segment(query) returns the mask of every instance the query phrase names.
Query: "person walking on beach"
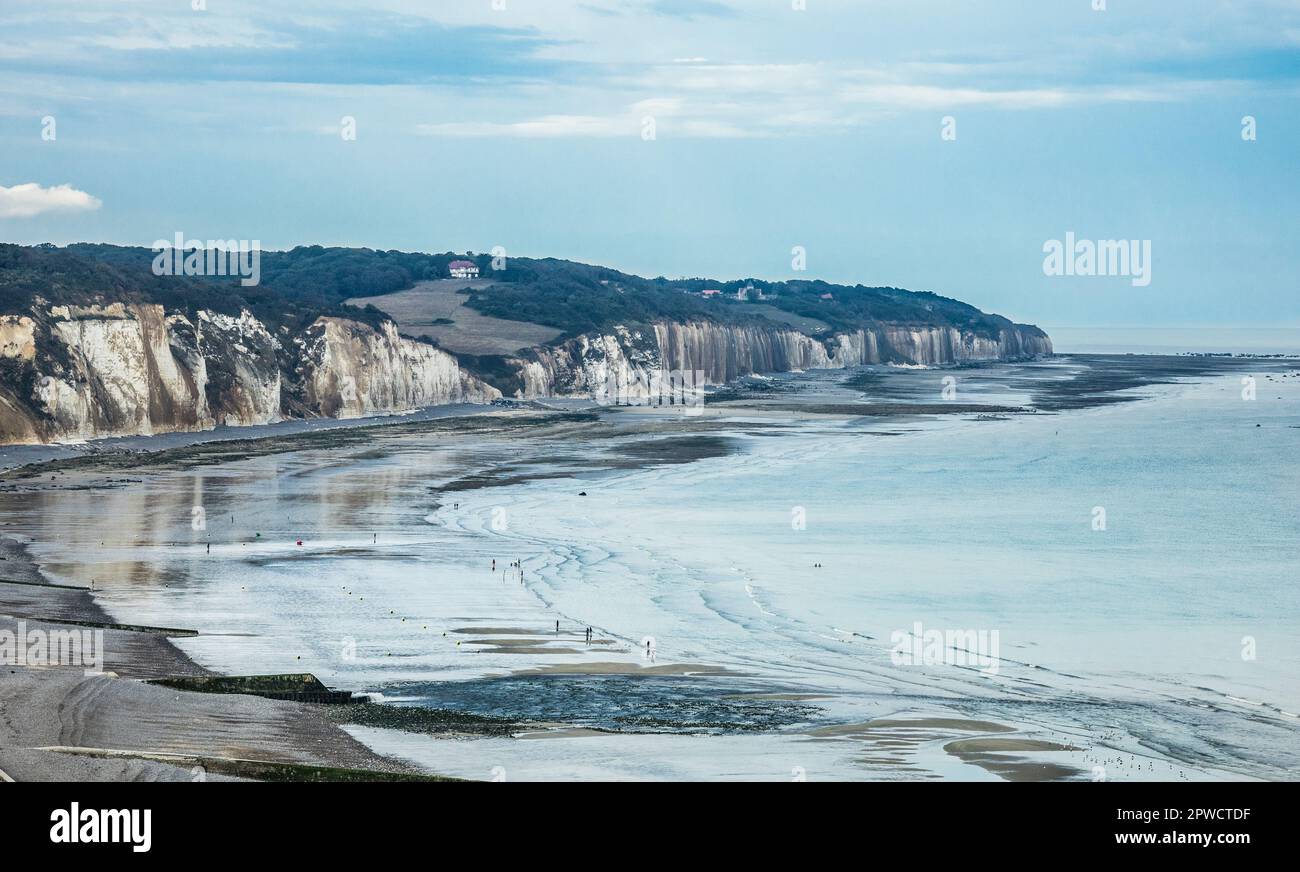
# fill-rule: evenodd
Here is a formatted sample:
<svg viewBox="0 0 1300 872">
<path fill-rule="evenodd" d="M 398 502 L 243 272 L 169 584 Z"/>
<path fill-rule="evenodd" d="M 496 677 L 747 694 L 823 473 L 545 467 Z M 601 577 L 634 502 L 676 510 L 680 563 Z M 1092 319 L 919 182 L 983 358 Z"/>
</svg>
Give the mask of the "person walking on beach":
<svg viewBox="0 0 1300 872">
<path fill-rule="evenodd" d="M 495 572 L 496 568 L 496 560 L 492 558 L 492 571 Z"/>
<path fill-rule="evenodd" d="M 555 631 L 558 636 L 560 628 L 560 623 L 558 619 L 556 622 L 556 626 Z"/>
</svg>

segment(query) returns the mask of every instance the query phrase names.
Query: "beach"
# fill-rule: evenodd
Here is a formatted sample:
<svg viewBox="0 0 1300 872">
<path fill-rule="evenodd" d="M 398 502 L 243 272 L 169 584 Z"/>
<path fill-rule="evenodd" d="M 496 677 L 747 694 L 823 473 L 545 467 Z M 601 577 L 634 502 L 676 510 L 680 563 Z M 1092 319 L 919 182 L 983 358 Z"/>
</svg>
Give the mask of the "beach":
<svg viewBox="0 0 1300 872">
<path fill-rule="evenodd" d="M 181 693 L 141 680 L 172 676 L 196 676 L 208 673 L 169 642 L 166 635 L 147 629 L 104 629 L 103 673 L 90 675 L 76 667 L 41 666 L 5 667 L 0 683 L 0 767 L 7 781 L 152 781 L 241 780 L 241 775 L 210 771 L 210 760 L 267 762 L 295 769 L 305 778 L 313 766 L 354 769 L 396 774 L 416 771 L 371 752 L 323 717 L 319 707 L 278 702 L 256 697 Z M 48 632 L 110 622 L 87 590 L 45 584 L 19 542 L 8 539 L 2 541 L 5 580 L 0 582 L 0 631 Z"/>
<path fill-rule="evenodd" d="M 1281 777 L 1296 762 L 1298 701 L 1286 677 L 1298 604 L 1285 582 L 1295 555 L 1295 473 L 1258 459 L 1294 450 L 1300 383 L 1293 360 L 1079 357 L 938 371 L 883 368 L 751 378 L 717 393 L 698 417 L 664 409 L 538 408 L 172 445 L 161 451 L 79 452 L 9 471 L 0 482 L 0 534 L 6 538 L 0 621 L 68 620 L 193 630 L 196 635 L 105 629 L 107 677 L 64 668 L 9 670 L 0 679 L 0 768 L 14 778 L 179 779 L 266 776 L 212 761 L 243 760 L 407 776 L 417 773 L 475 779 L 1078 780 L 1115 779 L 1244 779 Z M 136 679 L 212 675 L 312 674 L 327 686 L 379 704 L 323 705 L 172 689 Z M 930 627 L 997 634 L 998 647 L 961 662 L 899 663 L 893 634 Z M 1261 384 L 1252 406 L 1237 397 L 1245 372 Z M 1242 659 L 1242 637 L 1257 639 L 1261 657 Z"/>
</svg>

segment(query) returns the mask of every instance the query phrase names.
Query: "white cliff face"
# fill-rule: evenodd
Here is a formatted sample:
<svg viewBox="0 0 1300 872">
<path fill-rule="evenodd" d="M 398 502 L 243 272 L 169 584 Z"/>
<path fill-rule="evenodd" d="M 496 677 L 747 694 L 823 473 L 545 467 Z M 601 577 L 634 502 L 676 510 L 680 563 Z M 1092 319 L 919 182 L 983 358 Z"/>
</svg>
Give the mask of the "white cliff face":
<svg viewBox="0 0 1300 872">
<path fill-rule="evenodd" d="M 534 361 L 515 361 L 520 367 L 524 385 L 521 396 L 528 398 L 551 396 L 588 396 L 620 377 L 626 382 L 628 375 L 636 371 L 661 369 L 661 356 L 653 336 L 618 326 L 612 334 L 580 336 L 558 347 L 534 349 L 538 359 Z"/>
<path fill-rule="evenodd" d="M 237 317 L 200 310 L 193 321 L 180 314 L 168 314 L 158 305 L 116 303 L 85 308 L 57 306 L 25 316 L 0 317 L 0 443 L 68 441 L 271 423 L 285 416 L 281 364 L 304 381 L 291 387 L 310 397 L 316 414 L 353 417 L 455 402 L 490 402 L 499 392 L 460 370 L 454 358 L 439 349 L 401 338 L 390 322 L 380 330 L 344 319 L 319 319 L 319 334 L 293 346 L 294 350 L 311 345 L 320 353 L 294 369 L 289 351 L 247 310 Z"/>
<path fill-rule="evenodd" d="M 36 367 L 31 396 L 10 396 L 15 415 L 0 415 L 0 437 L 8 441 L 59 441 L 206 429 L 219 423 L 242 424 L 265 423 L 279 419 L 279 375 L 274 356 L 275 344 L 263 326 L 246 313 L 237 319 L 200 310 L 196 324 L 180 314 L 166 315 L 162 306 L 116 303 L 106 306 L 79 307 L 55 306 L 46 314 L 48 359 L 37 361 L 35 343 L 25 358 Z M 209 368 L 209 358 L 221 358 L 215 373 Z"/>
<path fill-rule="evenodd" d="M 431 345 L 404 338 L 390 321 L 375 327 L 339 317 L 320 317 L 303 334 L 275 336 L 247 310 L 236 316 L 201 310 L 191 318 L 156 305 L 115 303 L 107 306 L 34 308 L 27 314 L 0 317 L 0 443 L 60 441 L 271 423 L 287 416 L 361 417 L 450 403 L 487 403 L 499 398 L 501 392 L 462 369 L 455 357 Z M 747 374 L 886 363 L 930 365 L 1030 357 L 1051 352 L 1050 339 L 1033 328 L 1009 327 L 994 338 L 952 328 L 891 325 L 821 338 L 770 326 L 664 322 L 639 331 L 620 327 L 607 333 L 579 337 L 556 347 L 539 347 L 514 362 L 520 380 L 517 397 L 600 396 L 614 386 L 641 391 L 649 374 L 690 373 L 690 384 L 722 384 Z"/>
<path fill-rule="evenodd" d="M 698 322 L 657 324 L 645 335 L 618 327 L 613 334 L 579 337 L 556 348 L 534 349 L 536 360 L 518 360 L 522 383 L 518 397 L 590 396 L 612 380 L 629 380 L 640 370 L 700 373 L 705 384 L 722 384 L 748 374 L 835 368 L 884 363 L 933 365 L 1026 358 L 1051 353 L 1051 341 L 1043 334 L 1018 328 L 1004 329 L 996 339 L 948 327 L 908 327 L 891 325 L 818 339 L 792 330 Z"/>
<path fill-rule="evenodd" d="M 161 306 L 115 304 L 105 307 L 76 308 L 58 307 L 50 312 L 49 331 L 54 343 L 60 346 L 67 363 L 52 372 L 42 374 L 35 389 L 39 408 L 52 419 L 50 429 L 61 437 L 78 439 L 123 434 L 147 434 L 202 427 L 209 423 L 203 372 L 195 373 L 183 367 L 172 353 L 170 328 Z"/>
<path fill-rule="evenodd" d="M 252 314 L 244 310 L 238 318 L 201 310 L 197 317 L 197 349 L 192 353 L 187 343 L 174 343 L 173 349 L 184 355 L 193 371 L 204 373 L 215 422 L 227 426 L 241 426 L 272 423 L 281 420 L 281 375 L 277 357 L 283 347 Z"/>
<path fill-rule="evenodd" d="M 350 418 L 408 410 L 444 403 L 486 403 L 501 397 L 500 392 L 462 371 L 455 357 L 432 346 L 401 337 L 392 322 L 384 322 L 379 330 L 339 318 L 321 317 L 309 331 L 305 384 L 307 401 L 324 416 Z"/>
<path fill-rule="evenodd" d="M 767 329 L 760 327 L 719 325 L 711 323 L 655 324 L 655 332 L 664 368 L 668 370 L 693 370 L 702 372 L 707 383 L 720 384 L 751 373 L 791 371 L 851 365 L 843 361 L 836 361 L 823 343 L 798 331 Z"/>
</svg>

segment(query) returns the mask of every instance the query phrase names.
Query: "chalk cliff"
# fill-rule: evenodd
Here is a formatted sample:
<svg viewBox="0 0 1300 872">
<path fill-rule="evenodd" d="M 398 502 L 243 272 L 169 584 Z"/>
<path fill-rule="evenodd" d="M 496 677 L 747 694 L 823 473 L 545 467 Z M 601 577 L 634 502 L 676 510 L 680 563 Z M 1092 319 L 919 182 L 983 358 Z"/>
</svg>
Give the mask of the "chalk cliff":
<svg viewBox="0 0 1300 872">
<path fill-rule="evenodd" d="M 1016 324 L 1002 329 L 992 337 L 950 327 L 887 325 L 819 338 L 787 329 L 699 322 L 684 323 L 659 323 L 642 330 L 619 328 L 608 334 L 579 337 L 552 348 L 537 348 L 511 362 L 521 371 L 519 398 L 587 395 L 612 381 L 628 382 L 635 373 L 651 370 L 700 373 L 706 384 L 723 384 L 743 375 L 887 363 L 922 365 L 940 365 L 1007 360 L 1022 360 L 1053 353 L 1049 336 L 1034 327 Z"/>
<path fill-rule="evenodd" d="M 445 275 L 452 256 L 311 246 L 263 254 L 262 286 L 254 288 L 218 277 L 158 276 L 149 249 L 89 244 L 18 246 L 0 243 L 0 444 L 66 441 L 265 424 L 288 418 L 373 416 L 450 403 L 489 403 L 506 394 L 522 399 L 637 394 L 668 382 L 689 388 L 724 384 L 743 375 L 874 364 L 937 365 L 1027 359 L 1053 351 L 1045 332 L 932 293 L 808 281 L 715 283 L 702 279 L 648 279 L 564 260 L 515 258 L 490 286 L 458 289 L 475 315 L 557 328 L 566 340 L 508 354 L 457 355 L 403 334 L 401 324 L 418 330 L 422 315 L 349 305 L 350 299 L 376 299 L 424 279 Z"/>
<path fill-rule="evenodd" d="M 391 321 L 376 327 L 342 318 L 320 317 L 300 335 L 278 338 L 246 310 L 236 317 L 200 309 L 193 318 L 165 311 L 162 305 L 111 303 L 103 306 L 35 306 L 29 315 L 0 315 L 0 443 L 68 441 L 269 423 L 296 416 L 354 417 L 403 411 L 444 403 L 489 402 L 501 393 L 462 370 L 453 356 L 434 347 L 400 336 Z"/>
</svg>

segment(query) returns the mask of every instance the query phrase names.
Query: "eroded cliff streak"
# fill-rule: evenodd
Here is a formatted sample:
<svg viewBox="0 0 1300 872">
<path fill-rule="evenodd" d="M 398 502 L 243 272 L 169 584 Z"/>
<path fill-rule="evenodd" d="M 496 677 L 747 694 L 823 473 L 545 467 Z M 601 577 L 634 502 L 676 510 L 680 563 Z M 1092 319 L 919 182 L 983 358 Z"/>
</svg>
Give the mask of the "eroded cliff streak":
<svg viewBox="0 0 1300 872">
<path fill-rule="evenodd" d="M 158 304 L 113 303 L 87 306 L 35 306 L 29 314 L 0 317 L 0 442 L 51 442 L 271 423 L 284 418 L 310 416 L 353 418 L 450 403 L 486 403 L 502 397 L 500 391 L 465 370 L 454 356 L 430 344 L 403 337 L 390 320 L 371 325 L 341 317 L 319 317 L 296 334 L 282 326 L 275 335 L 246 309 L 235 316 L 201 309 L 190 314 L 168 313 Z M 1052 352 L 1049 338 L 1036 328 L 1012 325 L 991 336 L 949 327 L 890 325 L 820 337 L 774 326 L 701 322 L 664 322 L 641 328 L 618 327 L 601 334 L 580 336 L 554 347 L 540 346 L 506 363 L 518 373 L 516 397 L 589 396 L 608 385 L 654 371 L 700 373 L 706 384 L 722 384 L 747 374 L 887 363 L 934 365 L 1027 358 Z"/>
<path fill-rule="evenodd" d="M 942 365 L 986 361 L 1026 359 L 1053 352 L 1048 336 L 1035 328 L 1018 325 L 1002 329 L 997 336 L 984 336 L 950 327 L 916 327 L 890 325 L 820 338 L 789 329 L 693 322 L 689 323 L 660 323 L 639 331 L 618 327 L 612 334 L 579 337 L 554 348 L 539 348 L 514 362 L 521 374 L 520 398 L 587 395 L 612 378 L 626 380 L 635 370 L 700 371 L 708 384 L 722 384 L 748 374 L 889 363 L 920 365 Z"/>
<path fill-rule="evenodd" d="M 378 330 L 356 322 L 323 316 L 309 330 L 304 344 L 305 394 L 310 407 L 325 417 L 351 418 L 447 403 L 485 403 L 501 397 L 500 392 L 461 370 L 455 357 L 432 346 L 401 337 L 392 322 L 384 322 Z"/>
<path fill-rule="evenodd" d="M 246 310 L 235 316 L 200 309 L 193 317 L 164 311 L 161 305 L 116 303 L 90 307 L 40 306 L 29 315 L 0 316 L 0 443 L 66 441 L 270 423 L 305 411 L 289 397 L 307 397 L 307 414 L 349 418 L 454 402 L 487 402 L 500 392 L 462 371 L 454 358 L 441 350 L 401 337 L 390 322 L 378 329 L 342 318 L 320 318 L 301 335 L 282 342 Z"/>
</svg>

